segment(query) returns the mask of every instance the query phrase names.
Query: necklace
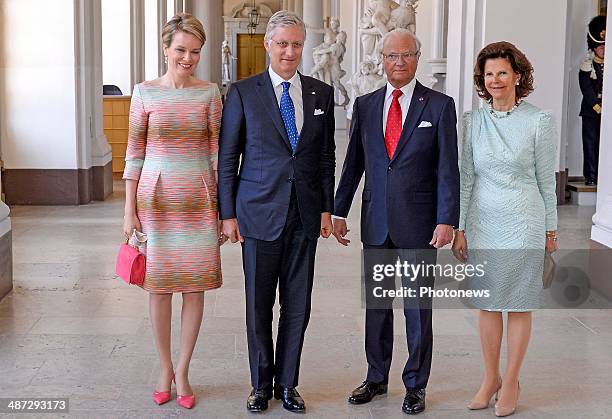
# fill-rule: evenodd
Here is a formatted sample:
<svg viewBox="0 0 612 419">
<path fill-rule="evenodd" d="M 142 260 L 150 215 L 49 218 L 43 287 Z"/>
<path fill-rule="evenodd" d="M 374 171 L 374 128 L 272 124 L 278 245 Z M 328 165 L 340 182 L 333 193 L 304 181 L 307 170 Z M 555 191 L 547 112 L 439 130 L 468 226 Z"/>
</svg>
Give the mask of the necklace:
<svg viewBox="0 0 612 419">
<path fill-rule="evenodd" d="M 492 100 L 489 100 L 488 103 L 489 111 L 491 115 L 497 118 L 505 118 L 509 116 L 513 111 L 517 109 L 520 104 L 522 103 L 522 99 L 519 99 L 512 108 L 504 113 L 504 111 L 495 111 L 492 104 Z"/>
</svg>

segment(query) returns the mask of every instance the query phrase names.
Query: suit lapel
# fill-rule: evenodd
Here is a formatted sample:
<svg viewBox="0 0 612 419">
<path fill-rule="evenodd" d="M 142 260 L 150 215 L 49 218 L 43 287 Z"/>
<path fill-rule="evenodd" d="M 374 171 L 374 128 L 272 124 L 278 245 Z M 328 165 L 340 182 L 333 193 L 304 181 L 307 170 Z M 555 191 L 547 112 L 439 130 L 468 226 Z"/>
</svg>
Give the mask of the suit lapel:
<svg viewBox="0 0 612 419">
<path fill-rule="evenodd" d="M 386 91 L 386 85 L 380 88 L 377 92 L 373 94 L 372 99 L 372 104 L 374 123 L 372 126 L 375 134 L 372 138 L 379 138 L 380 133 L 382 133 L 382 142 L 380 142 L 380 146 L 382 147 L 383 153 L 388 158 L 388 154 L 386 148 L 384 137 L 383 118 L 384 106 L 384 102 Z"/>
<path fill-rule="evenodd" d="M 395 160 L 404 146 L 405 146 L 420 120 L 423 111 L 428 101 L 427 92 L 423 86 L 417 81 L 415 87 L 406 118 L 399 141 L 391 161 Z"/>
<path fill-rule="evenodd" d="M 311 84 L 309 79 L 308 79 L 301 74 L 299 74 L 302 87 L 303 119 L 303 125 L 300 134 L 297 147 L 300 148 L 303 140 L 307 138 L 307 135 L 311 128 L 314 121 L 314 115 L 316 96 L 316 91 Z"/>
<path fill-rule="evenodd" d="M 286 145 L 291 151 L 291 145 L 281 116 L 277 98 L 269 75 L 268 70 L 261 73 L 257 84 L 259 91 L 258 97 L 259 97 L 262 103 L 276 128 L 281 135 Z"/>
</svg>

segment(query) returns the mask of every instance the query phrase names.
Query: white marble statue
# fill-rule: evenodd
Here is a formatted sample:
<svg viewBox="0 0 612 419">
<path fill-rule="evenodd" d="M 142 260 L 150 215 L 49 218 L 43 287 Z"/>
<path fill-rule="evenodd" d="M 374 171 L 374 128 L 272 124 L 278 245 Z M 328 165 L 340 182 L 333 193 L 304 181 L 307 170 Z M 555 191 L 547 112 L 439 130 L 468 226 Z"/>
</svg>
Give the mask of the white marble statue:
<svg viewBox="0 0 612 419">
<path fill-rule="evenodd" d="M 329 23 L 328 27 L 324 28 L 314 28 L 310 26 L 307 27 L 307 31 L 310 33 L 316 33 L 323 34 L 329 38 L 331 42 L 335 42 L 336 37 L 339 32 L 340 23 L 338 17 L 329 17 Z"/>
<path fill-rule="evenodd" d="M 346 51 L 346 44 L 347 36 L 346 32 L 339 30 L 339 20 L 336 18 L 331 18 L 329 28 L 324 30 L 324 38 L 323 43 L 313 48 L 313 57 L 314 65 L 311 71 L 311 76 L 316 78 L 336 88 L 343 99 L 338 105 L 344 106 L 348 103 L 349 99 L 347 91 L 340 79 L 347 73 L 341 67 L 342 62 Z"/>
<path fill-rule="evenodd" d="M 416 9 L 418 5 L 417 2 L 419 0 L 402 0 L 400 6 L 391 12 L 391 16 L 389 20 L 388 29 L 391 30 L 397 28 L 404 28 L 409 30 L 414 33 L 416 33 Z"/>
<path fill-rule="evenodd" d="M 349 118 L 352 113 L 352 106 L 356 97 L 372 92 L 386 83 L 383 70 L 382 53 L 382 39 L 386 33 L 396 28 L 406 28 L 416 34 L 416 11 L 418 0 L 401 0 L 401 5 L 392 0 L 368 0 L 366 9 L 358 27 L 362 49 L 362 61 L 358 70 L 351 78 L 350 84 L 351 88 L 351 98 L 347 114 Z"/>
<path fill-rule="evenodd" d="M 231 81 L 231 59 L 235 59 L 232 53 L 227 40 L 223 40 L 222 45 L 222 84 L 225 85 L 229 84 Z"/>
<path fill-rule="evenodd" d="M 332 56 L 332 62 L 331 73 L 332 85 L 338 90 L 340 95 L 342 95 L 343 99 L 338 105 L 343 107 L 347 105 L 350 99 L 346 89 L 342 83 L 341 79 L 346 75 L 346 73 L 341 66 L 346 50 L 347 33 L 343 31 L 340 31 L 337 36 L 336 41 L 331 48 Z"/>
<path fill-rule="evenodd" d="M 359 26 L 359 30 L 363 51 L 364 58 L 368 57 L 373 58 L 378 56 L 380 49 L 380 41 L 385 34 L 389 31 L 388 24 L 393 10 L 400 6 L 392 0 L 368 0 L 368 5 L 360 22 Z"/>
<path fill-rule="evenodd" d="M 332 57 L 331 48 L 335 43 L 335 39 L 332 41 L 330 34 L 325 33 L 323 42 L 314 48 L 313 49 L 313 57 L 314 65 L 311 71 L 311 76 L 328 84 L 332 85 L 331 75 Z"/>
<path fill-rule="evenodd" d="M 324 37 L 323 42 L 317 46 L 313 48 L 313 60 L 314 64 L 311 70 L 310 75 L 328 84 L 332 84 L 330 76 L 331 72 L 330 68 L 332 64 L 331 59 L 330 48 L 336 41 L 337 34 L 339 33 L 339 27 L 340 25 L 338 17 L 331 17 L 327 28 L 322 29 L 318 28 L 308 28 L 308 31 L 316 33 L 323 33 Z"/>
<path fill-rule="evenodd" d="M 349 82 L 351 89 L 350 101 L 348 107 L 347 114 L 348 119 L 351 119 L 354 101 L 358 97 L 371 92 L 380 88 L 386 84 L 386 79 L 383 72 L 382 74 L 379 70 L 378 62 L 370 59 L 361 62 L 360 64 L 359 71 L 352 76 Z"/>
</svg>

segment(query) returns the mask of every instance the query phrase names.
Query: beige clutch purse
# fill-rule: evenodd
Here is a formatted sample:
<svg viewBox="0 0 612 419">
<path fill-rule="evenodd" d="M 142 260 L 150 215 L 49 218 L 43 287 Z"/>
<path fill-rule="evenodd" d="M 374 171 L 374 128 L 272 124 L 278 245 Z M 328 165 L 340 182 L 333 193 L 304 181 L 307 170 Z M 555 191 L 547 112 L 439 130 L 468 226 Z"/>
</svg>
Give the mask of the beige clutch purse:
<svg viewBox="0 0 612 419">
<path fill-rule="evenodd" d="M 555 276 L 556 268 L 556 263 L 553 258 L 551 253 L 545 251 L 543 274 L 542 278 L 543 284 L 544 289 L 550 288 L 550 287 Z"/>
</svg>

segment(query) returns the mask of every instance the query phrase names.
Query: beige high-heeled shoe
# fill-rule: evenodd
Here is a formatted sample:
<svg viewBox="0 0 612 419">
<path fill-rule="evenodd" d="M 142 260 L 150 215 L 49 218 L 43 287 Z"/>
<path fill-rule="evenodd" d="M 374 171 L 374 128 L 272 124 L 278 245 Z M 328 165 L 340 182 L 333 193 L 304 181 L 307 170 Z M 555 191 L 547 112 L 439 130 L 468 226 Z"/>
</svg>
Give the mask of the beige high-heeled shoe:
<svg viewBox="0 0 612 419">
<path fill-rule="evenodd" d="M 518 401 L 520 394 L 520 383 L 516 383 L 518 384 L 517 395 L 517 399 L 515 405 L 511 407 L 505 406 L 500 406 L 500 405 L 496 403 L 495 406 L 495 415 L 498 417 L 504 417 L 509 416 L 515 413 L 518 405 Z"/>
<path fill-rule="evenodd" d="M 482 402 L 477 402 L 473 400 L 467 406 L 469 410 L 480 410 L 488 408 L 489 406 L 490 401 L 493 396 L 495 396 L 495 401 L 497 401 L 498 393 L 498 392 L 501 387 L 502 383 L 501 378 L 500 379 L 498 385 L 494 393 L 490 395 L 484 403 Z"/>
</svg>

